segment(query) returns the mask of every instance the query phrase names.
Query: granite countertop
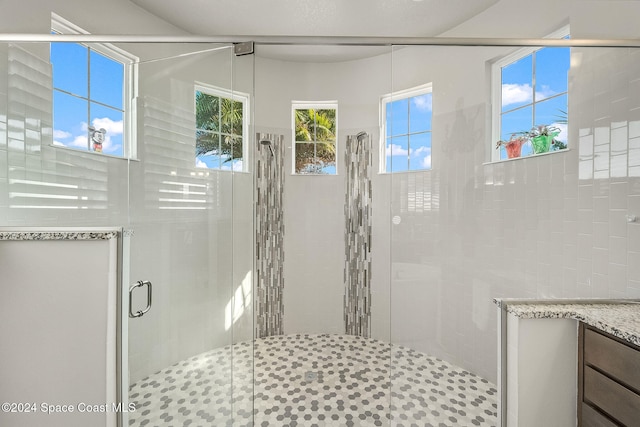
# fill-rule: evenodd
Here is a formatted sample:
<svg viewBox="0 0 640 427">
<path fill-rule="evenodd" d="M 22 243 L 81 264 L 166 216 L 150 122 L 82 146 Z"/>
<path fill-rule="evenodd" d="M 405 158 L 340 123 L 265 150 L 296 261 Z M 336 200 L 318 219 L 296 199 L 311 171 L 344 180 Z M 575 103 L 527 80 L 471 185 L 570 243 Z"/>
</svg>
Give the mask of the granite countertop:
<svg viewBox="0 0 640 427">
<path fill-rule="evenodd" d="M 501 308 L 519 318 L 528 319 L 546 318 L 551 319 L 555 318 L 574 319 L 585 323 L 640 347 L 640 301 L 630 300 L 568 300 L 564 302 L 560 300 L 522 300 L 494 299 L 495 303 Z"/>
<path fill-rule="evenodd" d="M 118 237 L 119 230 L 111 229 L 65 230 L 57 230 L 53 229 L 49 230 L 29 230 L 29 229 L 13 231 L 7 231 L 0 229 L 0 241 L 33 241 L 56 240 L 107 240 Z"/>
</svg>

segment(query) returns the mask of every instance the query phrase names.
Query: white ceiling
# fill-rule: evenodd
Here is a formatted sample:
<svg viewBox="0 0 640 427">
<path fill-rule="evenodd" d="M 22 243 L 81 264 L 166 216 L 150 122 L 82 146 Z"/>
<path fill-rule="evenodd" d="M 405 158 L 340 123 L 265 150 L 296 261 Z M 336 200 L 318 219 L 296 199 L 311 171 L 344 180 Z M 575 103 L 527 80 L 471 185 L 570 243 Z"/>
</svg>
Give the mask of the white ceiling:
<svg viewBox="0 0 640 427">
<path fill-rule="evenodd" d="M 206 36 L 350 36 L 376 37 L 434 37 L 460 24 L 498 2 L 498 0 L 179 0 L 130 0 L 140 7 L 191 34 Z M 281 59 L 327 62 L 375 55 L 389 49 L 381 48 L 330 47 L 260 46 L 256 49 L 256 54 Z"/>
</svg>

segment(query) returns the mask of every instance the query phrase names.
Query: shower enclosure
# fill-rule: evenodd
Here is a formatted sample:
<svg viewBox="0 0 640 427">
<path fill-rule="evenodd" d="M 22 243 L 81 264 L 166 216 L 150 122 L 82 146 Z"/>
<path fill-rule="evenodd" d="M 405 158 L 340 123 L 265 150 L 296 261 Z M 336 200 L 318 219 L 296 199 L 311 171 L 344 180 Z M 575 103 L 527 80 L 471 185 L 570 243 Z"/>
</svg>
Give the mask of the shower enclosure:
<svg viewBox="0 0 640 427">
<path fill-rule="evenodd" d="M 49 42 L 2 43 L 0 54 L 0 226 L 123 227 L 123 264 L 119 302 L 119 401 L 136 409 L 117 413 L 120 425 L 316 425 L 396 426 L 421 425 L 497 425 L 498 417 L 495 297 L 560 297 L 632 295 L 633 286 L 592 288 L 583 268 L 603 277 L 603 265 L 587 263 L 605 241 L 612 246 L 611 272 L 627 266 L 627 243 L 592 233 L 601 223 L 614 224 L 622 204 L 613 201 L 611 217 L 591 197 L 604 198 L 610 186 L 625 196 L 636 189 L 639 172 L 637 98 L 623 96 L 626 91 L 639 89 L 638 49 L 573 47 L 566 91 L 545 95 L 567 103 L 570 120 L 556 120 L 568 131 L 567 149 L 527 159 L 491 162 L 491 101 L 487 99 L 491 64 L 517 50 L 519 46 L 438 46 L 432 45 L 312 46 L 338 61 L 311 55 L 291 61 L 285 46 L 256 43 L 256 54 L 236 55 L 233 44 L 192 42 L 142 42 L 112 39 L 114 49 L 129 58 L 123 72 L 125 106 L 116 118 L 104 99 L 81 95 L 57 80 Z M 293 102 L 336 104 L 335 174 L 296 174 Z M 78 39 L 78 48 L 89 62 L 104 51 L 104 44 Z M 88 139 L 103 128 L 102 153 Z M 19 425 L 21 419 L 2 414 L 0 425 Z M 607 90 L 594 89 L 594 82 L 615 81 Z M 86 103 L 77 108 L 61 108 L 63 101 Z M 608 63 L 626 71 L 612 75 Z M 605 96 L 610 102 L 605 109 L 598 103 Z M 119 154 L 108 151 L 120 143 Z"/>
</svg>

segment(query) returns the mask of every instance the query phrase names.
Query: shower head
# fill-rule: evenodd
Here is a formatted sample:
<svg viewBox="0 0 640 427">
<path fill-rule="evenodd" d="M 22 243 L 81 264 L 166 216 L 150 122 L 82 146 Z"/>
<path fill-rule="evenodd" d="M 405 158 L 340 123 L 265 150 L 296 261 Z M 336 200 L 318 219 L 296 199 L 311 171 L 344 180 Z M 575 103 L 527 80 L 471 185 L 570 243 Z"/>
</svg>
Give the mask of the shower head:
<svg viewBox="0 0 640 427">
<path fill-rule="evenodd" d="M 357 134 L 356 135 L 356 139 L 357 143 L 356 148 L 356 154 L 358 154 L 360 149 L 360 146 L 363 140 L 367 135 L 368 134 L 364 131 L 362 131 Z"/>
<path fill-rule="evenodd" d="M 260 144 L 264 146 L 268 146 L 270 150 L 273 157 L 275 157 L 275 154 L 270 140 L 266 139 L 262 139 L 261 141 L 260 139 Z"/>
</svg>

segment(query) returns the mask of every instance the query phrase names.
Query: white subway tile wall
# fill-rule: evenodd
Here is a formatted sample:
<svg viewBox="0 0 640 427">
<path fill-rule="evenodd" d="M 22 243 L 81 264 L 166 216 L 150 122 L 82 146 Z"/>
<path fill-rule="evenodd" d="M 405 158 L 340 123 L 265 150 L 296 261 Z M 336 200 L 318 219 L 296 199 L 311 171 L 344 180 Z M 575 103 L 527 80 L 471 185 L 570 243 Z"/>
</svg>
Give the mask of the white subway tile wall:
<svg viewBox="0 0 640 427">
<path fill-rule="evenodd" d="M 461 116 L 477 135 L 485 135 L 485 121 L 473 119 L 484 104 L 471 105 L 454 113 L 434 116 L 433 171 L 389 176 L 391 183 L 391 215 L 401 217 L 401 223 L 390 225 L 392 236 L 392 301 L 406 291 L 407 265 L 425 272 L 415 279 L 420 283 L 415 310 L 426 304 L 439 312 L 427 322 L 432 332 L 421 332 L 427 323 L 402 322 L 394 328 L 393 322 L 402 319 L 399 306 L 391 315 L 392 337 L 412 336 L 415 341 L 413 347 L 466 367 L 492 380 L 496 380 L 495 351 L 496 340 L 495 321 L 480 322 L 484 316 L 494 319 L 488 297 L 548 298 L 557 297 L 640 298 L 640 220 L 633 221 L 633 217 L 640 217 L 640 95 L 640 56 L 638 51 L 630 49 L 574 49 L 572 54 L 581 56 L 581 65 L 572 69 L 570 77 L 569 116 L 569 150 L 545 156 L 482 165 L 486 150 L 481 137 L 470 150 L 459 141 L 446 138 L 437 130 L 451 128 Z M 434 83 L 434 109 L 438 102 L 437 79 Z M 402 68 L 402 58 L 399 52 L 394 69 Z M 473 73 L 475 65 L 470 58 L 468 72 Z M 398 332 L 403 328 L 412 328 L 413 332 Z M 434 53 L 424 48 L 423 57 Z M 417 58 L 421 51 L 416 48 L 413 53 Z"/>
</svg>

